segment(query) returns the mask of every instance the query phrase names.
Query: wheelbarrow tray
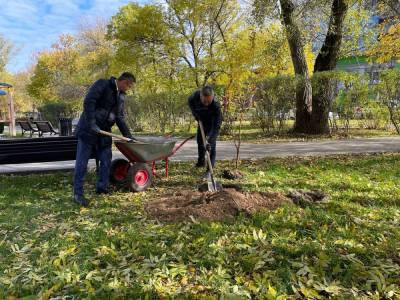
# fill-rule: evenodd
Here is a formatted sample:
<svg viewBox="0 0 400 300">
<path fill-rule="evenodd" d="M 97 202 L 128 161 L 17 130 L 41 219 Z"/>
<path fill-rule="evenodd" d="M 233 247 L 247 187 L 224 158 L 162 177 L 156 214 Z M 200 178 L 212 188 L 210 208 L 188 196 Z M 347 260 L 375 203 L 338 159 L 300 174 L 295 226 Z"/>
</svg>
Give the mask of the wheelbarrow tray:
<svg viewBox="0 0 400 300">
<path fill-rule="evenodd" d="M 115 141 L 115 145 L 124 156 L 128 158 L 129 161 L 134 162 L 151 162 L 164 159 L 172 155 L 176 140 L 170 138 L 156 137 L 146 137 L 138 139 L 138 142 Z"/>
</svg>

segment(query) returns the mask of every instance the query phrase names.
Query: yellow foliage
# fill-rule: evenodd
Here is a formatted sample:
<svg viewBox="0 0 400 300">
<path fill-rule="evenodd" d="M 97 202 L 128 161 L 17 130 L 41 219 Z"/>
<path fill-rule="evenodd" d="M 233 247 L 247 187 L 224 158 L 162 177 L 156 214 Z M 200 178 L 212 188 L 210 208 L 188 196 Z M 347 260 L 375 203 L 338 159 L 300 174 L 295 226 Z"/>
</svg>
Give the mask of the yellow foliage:
<svg viewBox="0 0 400 300">
<path fill-rule="evenodd" d="M 26 89 L 26 85 L 29 81 L 29 76 L 30 76 L 29 72 L 23 72 L 15 74 L 12 74 L 4 72 L 1 74 L 2 81 L 6 82 L 14 86 L 11 90 L 12 95 L 14 104 L 14 108 L 16 112 L 20 112 L 31 111 L 33 103 L 33 99 L 27 94 Z M 7 104 L 7 97 L 0 97 L 0 111 L 8 111 Z"/>
<path fill-rule="evenodd" d="M 294 71 L 287 40 L 282 27 L 280 23 L 272 23 L 266 28 L 259 30 L 249 27 L 229 37 L 224 45 L 223 57 L 220 59 L 219 66 L 224 72 L 216 78 L 217 84 L 223 85 L 227 87 L 226 96 L 232 97 L 242 89 L 245 84 L 252 80 L 260 81 L 268 77 L 272 77 L 282 75 L 293 75 Z M 310 45 L 305 48 L 307 63 L 311 71 L 315 60 Z"/>
<path fill-rule="evenodd" d="M 391 26 L 387 32 L 380 35 L 379 42 L 370 52 L 369 54 L 377 58 L 378 63 L 384 63 L 396 58 L 400 58 L 400 23 Z"/>
</svg>

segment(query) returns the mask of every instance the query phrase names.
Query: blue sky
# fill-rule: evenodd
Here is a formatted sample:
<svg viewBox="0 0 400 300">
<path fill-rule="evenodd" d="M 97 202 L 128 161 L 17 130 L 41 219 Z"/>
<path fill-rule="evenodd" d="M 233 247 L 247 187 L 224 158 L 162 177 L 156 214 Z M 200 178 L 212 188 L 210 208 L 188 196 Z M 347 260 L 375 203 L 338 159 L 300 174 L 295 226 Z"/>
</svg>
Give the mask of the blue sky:
<svg viewBox="0 0 400 300">
<path fill-rule="evenodd" d="M 55 42 L 60 34 L 65 33 L 75 33 L 79 26 L 84 23 L 93 22 L 97 19 L 107 19 L 117 12 L 119 7 L 130 2 L 129 0 L 0 0 L 0 33 L 14 44 L 17 52 L 8 65 L 7 69 L 12 72 L 17 72 L 25 69 L 34 62 L 34 53 L 49 47 Z"/>
</svg>

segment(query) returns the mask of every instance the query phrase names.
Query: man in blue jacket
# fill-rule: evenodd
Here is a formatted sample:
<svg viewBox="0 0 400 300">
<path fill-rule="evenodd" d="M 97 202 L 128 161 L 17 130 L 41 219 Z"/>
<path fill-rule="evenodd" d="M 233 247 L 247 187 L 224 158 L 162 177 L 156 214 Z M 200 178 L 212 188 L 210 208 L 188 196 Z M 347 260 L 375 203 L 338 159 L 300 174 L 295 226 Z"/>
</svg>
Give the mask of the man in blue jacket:
<svg viewBox="0 0 400 300">
<path fill-rule="evenodd" d="M 125 94 L 128 90 L 133 88 L 136 81 L 134 76 L 130 73 L 124 72 L 117 80 L 114 76 L 109 79 L 101 79 L 95 82 L 90 88 L 84 100 L 83 108 L 83 112 L 79 120 L 75 134 L 78 138 L 77 153 L 74 176 L 74 191 L 73 201 L 85 207 L 89 206 L 89 202 L 84 196 L 83 183 L 84 185 L 84 178 L 87 172 L 87 165 L 91 155 L 95 151 L 100 162 L 97 178 L 96 194 L 108 194 L 109 175 L 112 156 L 112 138 L 100 134 L 100 130 L 110 132 L 113 125 L 116 123 L 123 136 L 133 139 L 124 118 L 124 108 Z"/>
<path fill-rule="evenodd" d="M 216 156 L 216 142 L 220 131 L 222 120 L 222 116 L 220 104 L 216 101 L 213 88 L 210 86 L 206 86 L 195 92 L 189 97 L 188 102 L 193 115 L 197 121 L 201 121 L 203 125 L 205 133 L 207 137 L 206 147 L 210 154 L 211 163 L 213 167 L 215 166 Z M 197 133 L 198 155 L 197 167 L 205 167 L 205 151 L 200 130 L 198 126 Z"/>
</svg>

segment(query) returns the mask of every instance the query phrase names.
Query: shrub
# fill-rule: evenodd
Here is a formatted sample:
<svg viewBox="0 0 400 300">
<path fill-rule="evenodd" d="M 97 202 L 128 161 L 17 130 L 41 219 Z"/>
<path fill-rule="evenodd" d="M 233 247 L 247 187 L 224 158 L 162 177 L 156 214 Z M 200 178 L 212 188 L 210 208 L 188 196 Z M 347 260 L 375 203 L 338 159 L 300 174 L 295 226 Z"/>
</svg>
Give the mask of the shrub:
<svg viewBox="0 0 400 300">
<path fill-rule="evenodd" d="M 269 132 L 276 129 L 280 131 L 285 127 L 287 121 L 291 117 L 290 112 L 294 110 L 296 94 L 296 78 L 292 76 L 278 76 L 273 78 L 269 78 L 259 83 L 256 95 L 255 96 L 255 109 L 253 115 L 253 120 L 255 124 L 261 128 L 263 132 Z"/>
</svg>

